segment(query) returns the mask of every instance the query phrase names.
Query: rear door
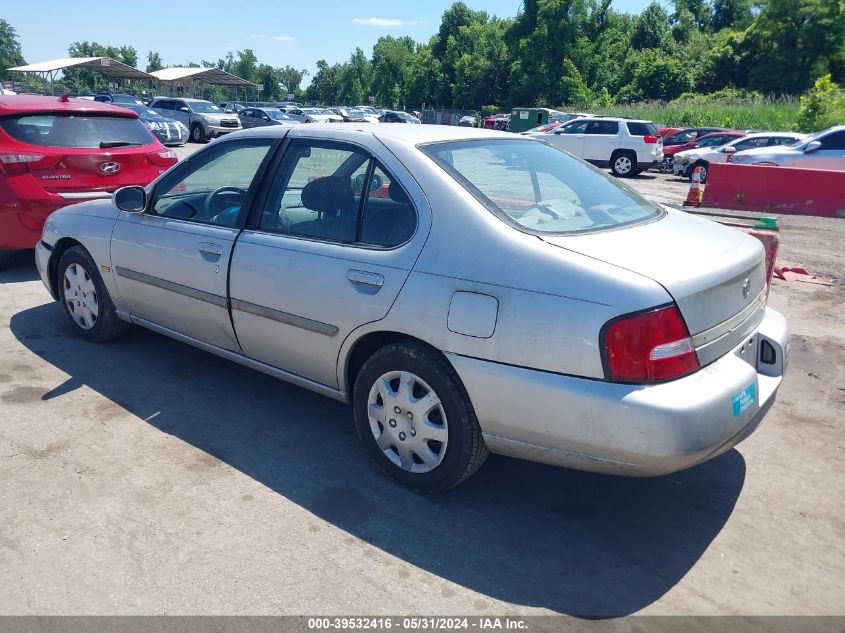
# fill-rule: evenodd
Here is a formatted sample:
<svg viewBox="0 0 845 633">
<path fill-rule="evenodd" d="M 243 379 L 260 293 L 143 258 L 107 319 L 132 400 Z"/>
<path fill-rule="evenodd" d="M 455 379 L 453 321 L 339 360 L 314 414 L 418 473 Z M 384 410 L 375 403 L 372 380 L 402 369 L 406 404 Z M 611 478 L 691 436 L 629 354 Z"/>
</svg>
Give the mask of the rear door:
<svg viewBox="0 0 845 633">
<path fill-rule="evenodd" d="M 586 130 L 586 134 L 582 152 L 582 158 L 591 162 L 606 164 L 615 150 L 619 147 L 619 122 L 603 120 L 595 120 L 590 122 Z"/>
<path fill-rule="evenodd" d="M 241 122 L 242 127 L 245 129 L 251 128 L 256 126 L 256 111 L 252 109 L 247 109 L 242 111 L 239 117 Z"/>
<path fill-rule="evenodd" d="M 117 287 L 132 316 L 148 323 L 224 349 L 239 351 L 229 316 L 227 294 L 227 274 L 233 245 L 243 223 L 246 207 L 254 194 L 259 177 L 276 139 L 245 138 L 216 142 L 187 159 L 157 184 L 145 212 L 140 214 L 120 213 L 113 232 L 111 245 L 112 267 Z"/>
<path fill-rule="evenodd" d="M 250 357 L 327 386 L 338 388 L 337 361 L 341 344 L 353 329 L 386 316 L 415 262 L 428 233 L 429 217 L 424 195 L 398 160 L 382 146 L 363 147 L 350 141 L 309 138 L 295 127 L 288 136 L 296 134 L 274 176 L 259 217 L 254 217 L 235 247 L 230 277 L 232 317 L 243 352 Z M 332 139 L 344 138 L 344 132 L 335 131 Z"/>
</svg>

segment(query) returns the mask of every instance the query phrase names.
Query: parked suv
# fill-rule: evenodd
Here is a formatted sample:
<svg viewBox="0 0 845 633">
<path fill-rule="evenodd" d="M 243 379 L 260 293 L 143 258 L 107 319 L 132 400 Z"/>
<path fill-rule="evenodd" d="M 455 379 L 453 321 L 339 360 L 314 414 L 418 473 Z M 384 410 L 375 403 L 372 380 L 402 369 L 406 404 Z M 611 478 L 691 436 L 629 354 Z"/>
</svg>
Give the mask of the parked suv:
<svg viewBox="0 0 845 633">
<path fill-rule="evenodd" d="M 226 112 L 213 103 L 203 100 L 184 98 L 155 97 L 149 105 L 161 115 L 179 121 L 189 129 L 191 140 L 198 143 L 206 141 L 207 139 L 242 129 L 241 123 L 237 115 Z"/>
<path fill-rule="evenodd" d="M 750 165 L 763 165 L 786 166 L 800 168 L 845 171 L 845 125 L 832 127 L 820 132 L 801 143 L 789 146 L 769 147 L 764 147 L 739 151 L 730 158 L 728 162 Z"/>
<path fill-rule="evenodd" d="M 663 144 L 655 125 L 649 121 L 610 117 L 591 117 L 576 119 L 537 137 L 599 167 L 609 167 L 614 176 L 621 177 L 633 176 L 654 166 L 659 166 L 663 159 Z"/>
<path fill-rule="evenodd" d="M 9 262 L 13 251 L 32 249 L 39 240 L 43 226 L 50 213 L 68 204 L 109 197 L 114 190 L 127 185 L 146 185 L 178 161 L 175 153 L 165 148 L 131 110 L 91 100 L 34 96 L 0 96 L 0 267 Z"/>
</svg>

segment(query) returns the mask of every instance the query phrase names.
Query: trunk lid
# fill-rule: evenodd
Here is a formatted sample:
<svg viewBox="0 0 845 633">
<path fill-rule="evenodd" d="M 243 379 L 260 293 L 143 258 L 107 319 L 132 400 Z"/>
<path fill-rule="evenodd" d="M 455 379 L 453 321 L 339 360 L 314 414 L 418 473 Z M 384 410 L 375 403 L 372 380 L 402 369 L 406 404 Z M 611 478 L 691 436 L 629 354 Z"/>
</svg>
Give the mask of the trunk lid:
<svg viewBox="0 0 845 633">
<path fill-rule="evenodd" d="M 761 320 L 766 297 L 766 273 L 764 251 L 760 241 L 737 230 L 678 211 L 669 210 L 666 216 L 655 221 L 631 227 L 570 236 L 542 236 L 547 242 L 646 276 L 662 285 L 677 303 L 692 337 L 703 366 L 736 346 Z"/>
<path fill-rule="evenodd" d="M 146 185 L 167 168 L 168 163 L 161 160 L 160 155 L 164 148 L 149 145 L 145 147 L 127 148 L 123 151 L 81 150 L 73 150 L 72 153 L 58 148 L 39 148 L 46 159 L 37 163 L 30 168 L 30 173 L 44 190 L 53 193 L 84 191 L 112 191 L 125 185 Z M 152 160 L 159 160 L 158 165 Z"/>
</svg>

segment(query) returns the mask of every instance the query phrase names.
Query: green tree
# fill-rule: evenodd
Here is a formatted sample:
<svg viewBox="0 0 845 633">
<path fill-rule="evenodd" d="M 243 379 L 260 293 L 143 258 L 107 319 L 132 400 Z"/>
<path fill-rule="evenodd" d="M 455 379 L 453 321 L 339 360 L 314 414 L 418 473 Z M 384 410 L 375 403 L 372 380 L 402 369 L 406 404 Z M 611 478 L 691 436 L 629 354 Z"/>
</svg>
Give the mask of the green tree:
<svg viewBox="0 0 845 633">
<path fill-rule="evenodd" d="M 243 79 L 250 81 L 255 81 L 257 72 L 258 60 L 252 48 L 237 52 L 237 58 L 234 63 L 230 72 Z"/>
<path fill-rule="evenodd" d="M 714 0 L 713 5 L 713 11 L 711 21 L 711 26 L 714 31 L 718 31 L 726 28 L 743 29 L 747 28 L 752 22 L 754 18 L 751 6 L 751 0 Z"/>
<path fill-rule="evenodd" d="M 163 69 L 163 65 L 159 53 L 154 51 L 150 51 L 147 56 L 146 72 L 150 73 Z"/>
<path fill-rule="evenodd" d="M 671 25 L 669 14 L 661 5 L 654 1 L 638 16 L 631 38 L 631 47 L 636 50 L 661 48 L 667 43 Z"/>
<path fill-rule="evenodd" d="M 309 72 L 305 69 L 297 69 L 287 64 L 285 67 L 277 69 L 277 81 L 280 85 L 281 90 L 286 98 L 288 94 L 295 94 L 300 90 L 303 79 Z"/>
<path fill-rule="evenodd" d="M 647 49 L 632 57 L 628 65 L 627 72 L 631 79 L 620 91 L 617 97 L 619 101 L 670 100 L 692 89 L 692 82 L 689 70 L 684 62 L 671 57 L 666 56 L 656 49 Z"/>
<path fill-rule="evenodd" d="M 12 67 L 23 65 L 26 63 L 23 57 L 21 48 L 16 31 L 7 21 L 0 19 L 0 78 L 4 79 L 8 79 L 15 73 L 8 73 L 6 69 Z"/>
</svg>

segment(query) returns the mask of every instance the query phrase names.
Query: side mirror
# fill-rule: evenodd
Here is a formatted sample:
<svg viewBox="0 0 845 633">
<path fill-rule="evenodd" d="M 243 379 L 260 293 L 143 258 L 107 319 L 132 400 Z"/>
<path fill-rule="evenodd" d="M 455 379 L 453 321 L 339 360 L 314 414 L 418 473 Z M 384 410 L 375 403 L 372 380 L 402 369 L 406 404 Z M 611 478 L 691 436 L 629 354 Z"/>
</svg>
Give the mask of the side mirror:
<svg viewBox="0 0 845 633">
<path fill-rule="evenodd" d="M 727 146 L 722 149 L 722 153 L 732 154 L 737 152 L 737 148 L 734 146 Z"/>
<path fill-rule="evenodd" d="M 819 141 L 813 141 L 809 143 L 804 149 L 804 153 L 810 153 L 814 152 L 818 150 L 822 147 L 822 143 Z"/>
<path fill-rule="evenodd" d="M 121 210 L 130 213 L 142 213 L 146 207 L 146 192 L 144 188 L 140 186 L 128 186 L 118 189 L 113 195 L 113 201 L 116 207 Z"/>
<path fill-rule="evenodd" d="M 189 113 L 190 111 L 189 107 L 183 106 L 179 108 L 179 111 Z"/>
</svg>

